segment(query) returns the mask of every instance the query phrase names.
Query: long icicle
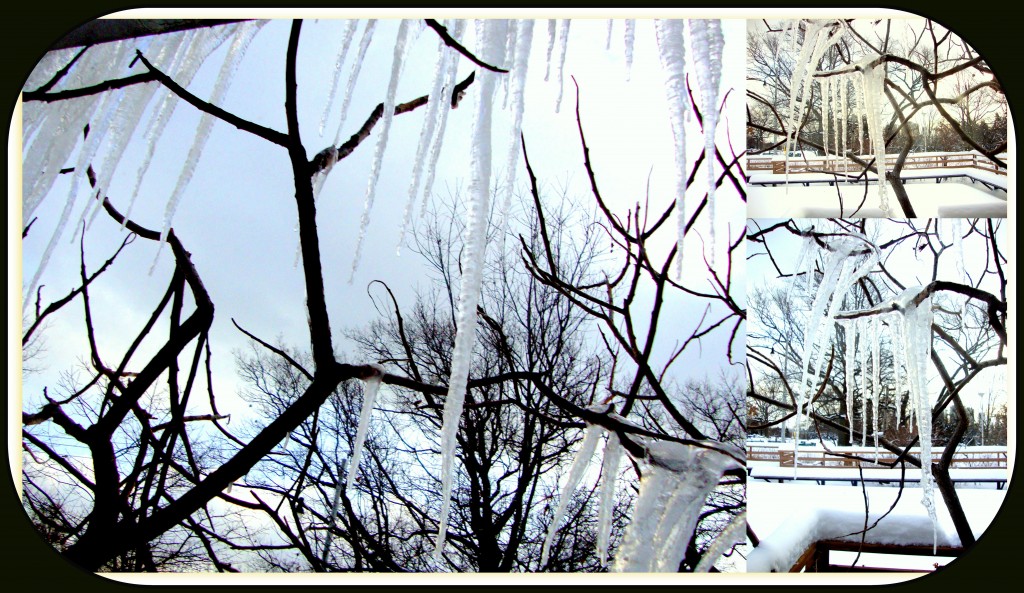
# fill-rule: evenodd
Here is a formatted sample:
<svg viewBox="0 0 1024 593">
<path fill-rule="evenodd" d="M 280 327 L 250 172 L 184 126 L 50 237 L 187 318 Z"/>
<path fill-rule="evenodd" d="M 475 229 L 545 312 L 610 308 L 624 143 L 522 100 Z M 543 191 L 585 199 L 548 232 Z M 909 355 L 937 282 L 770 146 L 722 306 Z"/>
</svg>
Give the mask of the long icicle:
<svg viewBox="0 0 1024 593">
<path fill-rule="evenodd" d="M 695 568 L 693 572 L 708 572 L 726 551 L 733 546 L 744 542 L 747 519 L 746 512 L 744 511 L 734 517 L 707 549 Z"/>
<path fill-rule="evenodd" d="M 363 401 L 356 435 L 351 452 L 349 469 L 345 489 L 346 493 L 351 491 L 357 477 L 359 469 L 359 463 L 361 459 L 364 445 L 369 426 L 369 422 L 381 384 L 384 372 L 383 368 L 375 364 L 371 365 L 374 370 L 374 374 L 364 380 Z"/>
<path fill-rule="evenodd" d="M 704 163 L 707 168 L 708 189 L 707 196 L 710 252 L 709 262 L 713 267 L 715 263 L 715 231 L 717 226 L 715 219 L 715 192 L 717 183 L 716 164 L 716 133 L 719 117 L 718 105 L 719 89 L 721 79 L 724 42 L 720 19 L 693 19 L 689 21 L 691 36 L 690 42 L 695 62 L 698 83 L 700 87 L 703 105 L 703 128 L 705 149 Z"/>
<path fill-rule="evenodd" d="M 525 85 L 533 32 L 533 20 L 523 20 L 517 29 L 517 38 L 513 49 L 515 56 L 516 67 L 511 74 L 510 91 L 512 98 L 512 124 L 508 137 L 506 169 L 505 194 L 501 212 L 504 220 L 509 221 L 511 204 L 519 162 L 520 145 L 525 99 Z"/>
<path fill-rule="evenodd" d="M 622 448 L 617 433 L 609 431 L 606 442 L 600 478 L 601 486 L 599 497 L 597 548 L 600 565 L 606 567 L 611 528 L 615 489 L 619 467 L 622 455 Z"/>
<path fill-rule="evenodd" d="M 686 140 L 685 115 L 688 110 L 688 97 L 685 86 L 685 72 L 684 21 L 676 19 L 659 19 L 655 21 L 656 35 L 663 72 L 669 115 L 673 138 L 675 163 L 674 191 L 677 222 L 676 253 L 675 257 L 677 278 L 682 276 L 683 242 L 686 224 L 685 207 L 685 195 L 688 176 L 685 149 Z"/>
<path fill-rule="evenodd" d="M 465 263 L 461 282 L 449 387 L 444 406 L 441 437 L 442 465 L 442 509 L 433 557 L 435 564 L 439 566 L 442 558 L 450 508 L 455 456 L 456 437 L 467 387 L 470 363 L 476 339 L 477 310 L 484 269 L 487 228 L 488 224 L 491 163 L 490 143 L 494 89 L 498 81 L 496 73 L 486 70 L 480 73 L 480 94 L 477 103 L 472 135 L 471 181 L 468 220 L 465 232 Z M 505 23 L 497 20 L 485 20 L 476 22 L 477 36 L 481 47 L 478 51 L 481 58 L 489 63 L 499 63 L 503 61 Z"/>
<path fill-rule="evenodd" d="M 448 63 L 452 50 L 439 38 L 437 43 L 438 51 L 433 76 L 433 80 L 425 111 L 425 116 L 416 150 L 407 201 L 404 210 L 401 229 L 396 250 L 399 254 L 412 217 L 413 206 L 420 190 L 420 186 L 425 163 L 442 110 L 446 110 L 448 103 L 443 95 L 443 91 L 448 72 Z"/>
<path fill-rule="evenodd" d="M 445 134 L 450 103 L 446 103 L 445 107 L 441 109 L 440 116 L 436 126 L 429 154 L 429 163 L 427 167 L 427 176 L 424 185 L 420 213 L 421 217 L 425 215 L 428 202 L 431 195 L 442 145 Z M 450 52 L 444 89 L 450 89 L 454 88 L 459 60 L 457 52 Z M 466 26 L 466 21 L 461 19 L 455 21 L 450 32 L 453 38 L 459 39 Z"/>
<path fill-rule="evenodd" d="M 559 501 L 542 546 L 542 552 L 540 566 L 544 567 L 548 562 L 551 546 L 560 524 L 571 501 L 572 495 L 581 481 L 595 451 L 601 435 L 604 430 L 600 425 L 588 425 L 582 442 L 572 464 L 567 478 L 559 495 Z"/>
<path fill-rule="evenodd" d="M 158 250 L 150 269 L 150 275 L 154 271 L 182 197 L 192 178 L 210 135 L 216 119 L 210 113 L 202 113 L 194 141 L 172 192 L 166 203 L 164 217 Z M 248 21 L 241 25 L 230 47 L 220 70 L 211 94 L 210 103 L 217 104 L 221 102 L 231 84 L 235 72 L 249 44 L 264 23 L 259 21 Z"/>
<path fill-rule="evenodd" d="M 571 19 L 562 19 L 559 24 L 559 50 L 557 68 L 557 80 L 558 92 L 556 100 L 555 113 L 559 113 L 564 89 L 564 66 L 568 48 L 568 39 Z"/>
<path fill-rule="evenodd" d="M 399 27 L 394 52 L 390 78 L 383 107 L 383 113 L 381 121 L 381 131 L 376 145 L 368 182 L 363 210 L 355 250 L 349 282 L 353 282 L 361 260 L 362 250 L 363 245 L 370 220 L 370 215 L 375 200 L 376 188 L 389 136 L 391 124 L 394 118 L 395 98 L 400 77 L 405 61 L 410 22 L 408 19 L 403 19 Z"/>
<path fill-rule="evenodd" d="M 349 19 L 346 23 L 343 33 L 341 46 L 335 61 L 333 72 L 332 81 L 328 97 L 324 104 L 324 110 L 322 114 L 318 130 L 319 136 L 323 136 L 327 121 L 332 109 L 338 89 L 341 76 L 342 67 L 349 50 L 351 42 L 358 24 L 358 19 Z"/>
</svg>

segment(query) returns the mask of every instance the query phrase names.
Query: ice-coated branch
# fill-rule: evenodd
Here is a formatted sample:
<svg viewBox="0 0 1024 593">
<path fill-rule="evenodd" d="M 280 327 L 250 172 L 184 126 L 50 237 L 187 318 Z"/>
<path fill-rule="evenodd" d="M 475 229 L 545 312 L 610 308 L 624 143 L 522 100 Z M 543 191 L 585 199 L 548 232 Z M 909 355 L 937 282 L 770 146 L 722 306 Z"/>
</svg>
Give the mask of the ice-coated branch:
<svg viewBox="0 0 1024 593">
<path fill-rule="evenodd" d="M 836 315 L 836 319 L 852 319 L 889 313 L 896 311 L 904 311 L 909 308 L 916 306 L 925 299 L 940 291 L 954 292 L 985 303 L 988 309 L 988 320 L 993 329 L 997 333 L 1004 344 L 1008 341 L 1004 320 L 1007 310 L 1007 304 L 996 296 L 986 291 L 964 284 L 940 280 L 932 282 L 925 286 L 911 287 L 896 297 L 882 302 L 871 308 L 843 312 Z"/>
<path fill-rule="evenodd" d="M 253 134 L 279 146 L 288 147 L 288 135 L 279 131 L 260 125 L 242 118 L 217 106 L 200 99 L 179 85 L 175 81 L 151 64 L 139 50 L 136 56 L 149 71 L 155 79 L 176 95 L 203 112 L 218 118 L 239 129 Z"/>
<path fill-rule="evenodd" d="M 370 114 L 359 129 L 344 143 L 336 147 L 331 146 L 322 150 L 313 157 L 309 164 L 309 174 L 311 175 L 319 173 L 329 168 L 332 164 L 349 156 L 370 134 L 375 126 L 383 116 L 384 110 L 384 104 L 380 103 Z M 460 102 L 466 90 L 475 81 L 475 72 L 471 72 L 468 76 L 455 86 L 451 96 L 452 106 L 456 107 Z M 394 115 L 399 115 L 410 112 L 427 104 L 429 96 L 424 95 L 410 101 L 396 105 L 394 109 Z"/>
<path fill-rule="evenodd" d="M 507 73 L 508 70 L 496 67 L 478 58 L 449 34 L 446 28 L 439 23 L 434 19 L 425 19 L 426 24 L 439 35 L 446 45 L 453 48 L 472 62 L 481 67 L 494 72 L 503 73 Z"/>
</svg>

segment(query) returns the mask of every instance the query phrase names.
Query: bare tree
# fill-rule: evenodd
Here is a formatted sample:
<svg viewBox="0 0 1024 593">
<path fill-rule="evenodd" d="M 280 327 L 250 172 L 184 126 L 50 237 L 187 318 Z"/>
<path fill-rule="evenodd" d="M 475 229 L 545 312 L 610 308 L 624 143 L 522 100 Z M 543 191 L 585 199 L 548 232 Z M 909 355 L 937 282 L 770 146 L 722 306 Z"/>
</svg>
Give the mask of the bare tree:
<svg viewBox="0 0 1024 593">
<path fill-rule="evenodd" d="M 124 232 L 124 244 L 150 242 L 170 251 L 174 264 L 166 289 L 141 324 L 97 323 L 92 293 L 118 255 L 97 267 L 82 253 L 77 287 L 44 308 L 40 292 L 23 344 L 51 314 L 80 304 L 88 357 L 82 374 L 23 411 L 23 448 L 36 461 L 25 471 L 30 511 L 67 559 L 87 570 L 244 569 L 254 553 L 260 566 L 277 570 L 596 570 L 593 500 L 574 491 L 556 505 L 569 513 L 568 525 L 555 525 L 559 514 L 542 505 L 557 491 L 556 478 L 583 429 L 596 428 L 615 436 L 633 463 L 632 475 L 618 493 L 625 502 L 655 474 L 692 507 L 693 533 L 679 532 L 683 560 L 666 568 L 694 570 L 724 526 L 743 517 L 743 452 L 736 444 L 743 413 L 738 384 L 678 384 L 676 369 L 713 341 L 712 365 L 735 364 L 745 313 L 732 262 L 743 242 L 740 227 L 729 225 L 717 265 L 710 236 L 691 277 L 670 279 L 670 263 L 682 256 L 657 246 L 674 208 L 633 210 L 621 221 L 601 197 L 579 119 L 580 143 L 601 221 L 573 237 L 574 217 L 546 209 L 528 158 L 530 222 L 507 241 L 480 307 L 482 346 L 468 383 L 467 404 L 456 433 L 459 455 L 450 545 L 442 563 L 435 566 L 425 555 L 439 532 L 440 487 L 425 454 L 434 453 L 451 366 L 455 286 L 461 273 L 458 245 L 427 235 L 420 248 L 441 275 L 439 292 L 421 297 L 408 318 L 383 282 L 370 287 L 387 307 L 372 332 L 359 338 L 365 363 L 347 364 L 337 351 L 325 294 L 326 270 L 315 187 L 332 165 L 356 152 L 377 125 L 428 105 L 428 96 L 379 104 L 347 141 L 311 151 L 310 136 L 299 132 L 298 57 L 304 22 L 292 21 L 284 54 L 284 131 L 242 117 L 194 94 L 143 50 L 134 50 L 127 75 L 118 63 L 101 82 L 67 89 L 58 85 L 95 47 L 77 51 L 22 97 L 27 103 L 71 106 L 84 97 L 127 97 L 157 85 L 202 114 L 225 122 L 286 155 L 293 187 L 308 343 L 288 349 L 235 324 L 259 349 L 237 359 L 264 422 L 238 429 L 218 404 L 213 371 L 214 292 L 204 283 L 205 269 L 172 228 L 158 231 L 128 217 L 129 198 L 107 195 L 110 172 L 86 150 L 62 171 L 90 184 L 99 232 Z M 350 450 L 358 391 L 355 380 L 380 381 L 397 393 L 383 425 L 372 426 L 354 497 L 340 492 L 344 475 L 337 451 Z M 457 106 L 480 72 L 505 73 L 462 47 L 438 22 L 427 21 L 439 38 L 481 69 L 442 91 L 442 103 Z M 739 154 L 714 150 L 720 199 L 732 207 L 743 203 Z M 665 310 L 672 300 L 703 312 L 686 337 L 667 347 L 660 338 L 675 320 Z M 616 244 L 615 269 L 596 267 L 598 236 Z M 707 196 L 683 226 L 695 244 L 694 223 L 708 215 Z M 111 122 L 100 116 L 82 125 L 81 136 L 96 134 Z M 53 170 L 41 166 L 24 174 L 42 187 Z M 132 339 L 123 347 L 104 339 L 132 331 Z M 542 561 L 545 535 L 552 541 L 553 556 Z M 691 178 L 710 164 L 700 157 L 689 172 Z M 52 496 L 67 487 L 75 492 L 74 501 Z M 628 523 L 621 502 L 613 526 Z M 244 44 L 244 36 L 235 36 L 228 54 Z M 421 466 L 415 474 L 405 469 L 410 458 Z M 339 493 L 341 508 L 327 502 Z"/>
</svg>

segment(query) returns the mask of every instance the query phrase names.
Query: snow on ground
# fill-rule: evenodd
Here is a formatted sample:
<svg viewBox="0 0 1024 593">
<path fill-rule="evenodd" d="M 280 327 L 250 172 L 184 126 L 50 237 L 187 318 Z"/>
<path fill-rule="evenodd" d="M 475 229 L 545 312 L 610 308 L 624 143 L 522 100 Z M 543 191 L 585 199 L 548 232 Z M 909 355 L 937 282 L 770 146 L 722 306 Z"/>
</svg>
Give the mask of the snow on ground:
<svg viewBox="0 0 1024 593">
<path fill-rule="evenodd" d="M 861 474 L 856 467 L 799 467 L 795 473 L 800 480 L 844 481 L 861 480 Z M 984 480 L 1008 480 L 1008 472 L 1006 468 L 954 468 L 949 469 L 951 478 L 958 483 L 958 487 L 968 487 L 982 484 L 969 482 L 973 479 Z M 782 467 L 773 462 L 749 462 L 751 479 L 790 480 L 794 478 L 794 469 L 790 467 Z M 900 480 L 900 470 L 885 468 L 863 468 L 863 480 L 891 480 L 894 484 Z M 905 478 L 910 482 L 907 487 L 916 487 L 920 477 L 918 468 L 908 466 Z M 994 483 L 982 487 L 996 488 Z"/>
<path fill-rule="evenodd" d="M 843 195 L 843 210 L 841 214 L 836 187 L 822 182 L 805 187 L 801 182 L 831 179 L 826 174 L 791 174 L 788 189 L 784 184 L 786 176 L 767 173 L 752 174 L 747 190 L 749 218 L 811 218 L 847 216 L 864 200 L 864 206 L 857 212 L 856 217 L 883 217 L 875 186 L 869 186 L 866 198 L 864 185 L 843 185 L 838 190 Z M 1006 192 L 988 190 L 980 183 L 963 179 L 949 179 L 939 183 L 923 179 L 908 182 L 905 186 L 918 218 L 953 217 L 1007 217 Z M 969 173 L 972 178 L 1005 187 L 1006 178 L 987 171 L 975 169 L 950 169 L 941 172 L 945 174 Z M 907 178 L 920 178 L 935 170 L 915 170 L 904 172 Z M 763 183 L 780 183 L 776 186 L 757 185 Z"/>
<path fill-rule="evenodd" d="M 749 527 L 761 538 L 759 545 L 747 558 L 747 572 L 787 571 L 812 542 L 827 539 L 847 539 L 858 542 L 865 522 L 864 491 L 861 487 L 786 483 L 781 484 L 750 481 L 747 486 Z M 865 540 L 870 543 L 889 543 L 930 545 L 934 542 L 932 524 L 920 502 L 920 491 L 916 489 L 904 490 L 892 512 L 867 533 Z M 958 494 L 968 520 L 976 537 L 982 536 L 1003 503 L 1004 492 L 991 490 L 958 490 Z M 872 523 L 889 510 L 899 491 L 892 488 L 867 487 L 866 491 L 869 502 L 868 525 Z M 959 546 L 959 539 L 945 506 L 940 504 L 938 508 L 938 526 L 935 542 L 940 546 Z"/>
</svg>

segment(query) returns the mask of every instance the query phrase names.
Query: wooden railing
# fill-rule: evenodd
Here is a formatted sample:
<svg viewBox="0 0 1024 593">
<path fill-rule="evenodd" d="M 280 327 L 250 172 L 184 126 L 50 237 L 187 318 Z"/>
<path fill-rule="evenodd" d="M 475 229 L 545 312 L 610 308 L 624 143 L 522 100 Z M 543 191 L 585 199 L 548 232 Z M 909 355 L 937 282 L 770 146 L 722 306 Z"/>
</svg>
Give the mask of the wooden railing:
<svg viewBox="0 0 1024 593">
<path fill-rule="evenodd" d="M 874 448 L 858 448 L 856 449 L 845 449 L 840 453 L 854 455 L 871 460 L 865 462 L 820 450 L 801 450 L 799 454 L 799 467 L 858 467 L 887 467 L 894 462 L 897 456 L 887 451 L 879 452 L 876 464 Z M 1008 459 L 1006 451 L 960 451 L 954 453 L 951 468 L 1007 468 Z M 792 448 L 784 449 L 761 447 L 747 447 L 747 461 L 773 461 L 784 467 L 794 467 L 794 453 Z M 942 455 L 941 451 L 933 452 L 933 462 L 939 462 Z M 919 451 L 911 451 L 915 456 L 919 456 Z"/>
<path fill-rule="evenodd" d="M 973 153 L 953 153 L 944 155 L 908 155 L 904 163 L 904 169 L 961 168 L 974 168 L 990 171 L 1000 175 L 1006 175 L 1006 169 L 998 166 L 986 157 Z M 847 174 L 857 174 L 863 169 L 851 160 L 836 156 L 807 158 L 793 157 L 789 158 L 789 173 L 825 172 Z M 747 158 L 747 171 L 771 171 L 775 174 L 786 174 L 786 161 L 777 157 L 764 157 L 752 156 Z M 886 167 L 894 167 L 899 156 L 894 154 L 886 156 Z M 869 160 L 874 157 L 865 154 L 864 159 Z"/>
<path fill-rule="evenodd" d="M 944 546 L 920 545 L 902 545 L 859 542 L 839 540 L 822 540 L 811 544 L 791 568 L 789 572 L 922 572 L 918 570 L 912 570 L 879 566 L 852 566 L 835 564 L 830 560 L 830 552 L 860 552 L 887 555 L 936 556 L 956 558 L 963 553 L 963 549 Z M 933 564 L 934 568 L 938 569 L 938 564 Z"/>
</svg>

